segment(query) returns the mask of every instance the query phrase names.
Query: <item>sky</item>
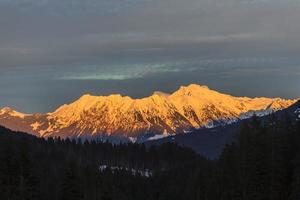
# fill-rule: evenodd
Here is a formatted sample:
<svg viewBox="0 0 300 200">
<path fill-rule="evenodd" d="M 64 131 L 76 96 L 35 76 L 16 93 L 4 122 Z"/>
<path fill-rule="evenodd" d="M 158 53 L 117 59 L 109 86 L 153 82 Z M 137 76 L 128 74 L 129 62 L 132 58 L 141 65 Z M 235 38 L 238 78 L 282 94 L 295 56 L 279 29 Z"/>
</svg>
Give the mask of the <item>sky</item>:
<svg viewBox="0 0 300 200">
<path fill-rule="evenodd" d="M 294 0 L 98 0 L 0 0 L 0 107 L 8 106 L 23 112 L 51 112 L 64 103 L 70 103 L 84 94 L 103 95 L 118 93 L 136 98 L 150 96 L 154 91 L 173 92 L 181 85 L 195 83 L 206 85 L 216 90 L 238 96 L 258 96 L 292 98 L 300 98 L 300 0 Z"/>
</svg>

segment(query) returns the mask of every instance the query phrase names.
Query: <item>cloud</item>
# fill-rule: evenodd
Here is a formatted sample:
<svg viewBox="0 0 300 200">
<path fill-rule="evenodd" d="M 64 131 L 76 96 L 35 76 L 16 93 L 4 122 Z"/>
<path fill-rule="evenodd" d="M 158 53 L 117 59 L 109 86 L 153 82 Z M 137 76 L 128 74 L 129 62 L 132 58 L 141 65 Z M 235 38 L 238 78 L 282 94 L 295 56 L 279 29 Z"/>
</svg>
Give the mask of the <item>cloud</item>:
<svg viewBox="0 0 300 200">
<path fill-rule="evenodd" d="M 38 9 L 40 13 L 43 13 L 52 16 L 72 16 L 80 14 L 97 14 L 104 15 L 116 13 L 129 9 L 133 6 L 144 3 L 151 0 L 125 0 L 121 1 L 115 0 L 99 0 L 101 1 L 93 0 L 87 0 L 83 1 L 77 0 L 0 0 L 0 3 L 4 6 L 17 9 L 19 11 L 24 13 L 37 12 Z"/>
<path fill-rule="evenodd" d="M 115 93 L 124 83 L 131 86 L 121 92 L 142 96 L 152 90 L 170 90 L 182 84 L 193 82 L 203 82 L 218 87 L 232 87 L 236 93 L 244 91 L 254 85 L 252 95 L 265 79 L 270 87 L 261 86 L 259 95 L 267 91 L 272 95 L 279 91 L 269 89 L 275 85 L 285 85 L 284 96 L 295 96 L 299 94 L 299 81 L 298 72 L 300 48 L 300 9 L 299 0 L 121 0 L 0 0 L 0 88 L 3 96 L 7 96 L 7 103 L 12 99 L 23 99 L 27 95 L 29 101 L 43 94 L 43 100 L 48 102 L 49 98 L 62 96 L 66 98 L 64 93 L 68 90 L 68 99 L 77 97 L 91 88 L 97 93 L 110 93 L 113 87 Z M 59 87 L 64 87 L 63 93 L 57 93 Z M 279 74 L 284 74 L 284 80 L 280 79 Z M 20 95 L 9 96 L 16 91 Z M 136 89 L 137 85 L 144 89 Z M 101 91 L 100 87 L 107 87 Z M 62 99 L 59 103 L 66 103 Z M 40 101 L 41 108 L 44 102 Z M 269 78 L 268 74 L 275 76 Z"/>
<path fill-rule="evenodd" d="M 132 64 L 124 65 L 124 64 L 105 66 L 90 66 L 80 67 L 75 73 L 74 70 L 66 73 L 55 78 L 61 80 L 124 80 L 140 78 L 151 75 L 156 74 L 162 73 L 188 71 L 199 70 L 200 68 L 196 68 L 192 65 L 193 61 L 179 61 L 177 62 L 154 63 Z M 85 69 L 89 69 L 88 71 Z"/>
<path fill-rule="evenodd" d="M 235 59 L 231 58 L 219 59 L 203 59 L 203 58 L 184 60 L 177 60 L 175 59 L 171 62 L 155 62 L 143 63 L 119 64 L 103 66 L 96 65 L 92 66 L 82 66 L 74 67 L 64 73 L 54 77 L 54 79 L 61 80 L 127 80 L 159 76 L 159 74 L 178 73 L 176 74 L 185 73 L 190 73 L 194 72 L 196 73 L 211 74 L 213 73 L 220 76 L 224 76 L 224 75 L 233 77 L 238 76 L 253 76 L 258 70 L 265 75 L 268 72 L 272 73 L 279 72 L 276 74 L 291 75 L 295 73 L 294 66 L 285 58 L 265 58 L 245 57 Z M 282 66 L 291 67 L 287 71 L 281 68 Z"/>
<path fill-rule="evenodd" d="M 185 57 L 199 53 L 205 56 L 211 55 L 216 52 L 214 56 L 229 56 L 234 57 L 256 54 L 274 54 L 297 55 L 300 50 L 300 26 L 298 22 L 300 10 L 299 2 L 295 0 L 284 1 L 274 0 L 188 0 L 184 1 L 178 0 L 127 0 L 123 1 L 115 0 L 89 0 L 85 1 L 73 0 L 0 0 L 0 45 L 5 48 L 0 51 L 0 68 L 4 66 L 15 66 L 26 65 L 49 66 L 58 64 L 65 65 L 80 63 L 84 65 L 102 65 L 103 57 L 111 59 L 117 57 L 152 57 L 155 61 L 156 57 L 169 57 L 173 55 Z M 28 53 L 24 54 L 25 48 Z"/>
</svg>

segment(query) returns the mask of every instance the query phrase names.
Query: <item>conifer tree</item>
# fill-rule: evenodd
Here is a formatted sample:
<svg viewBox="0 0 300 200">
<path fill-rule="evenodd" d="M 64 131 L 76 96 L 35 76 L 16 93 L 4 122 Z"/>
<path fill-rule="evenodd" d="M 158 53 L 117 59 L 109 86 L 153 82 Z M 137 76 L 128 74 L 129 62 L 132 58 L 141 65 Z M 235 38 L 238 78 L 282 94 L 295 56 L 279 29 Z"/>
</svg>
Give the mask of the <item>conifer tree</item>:
<svg viewBox="0 0 300 200">
<path fill-rule="evenodd" d="M 73 162 L 69 162 L 71 163 L 68 163 L 64 174 L 62 186 L 62 200 L 82 200 L 83 198 L 83 196 L 81 190 L 81 184 L 77 169 L 76 164 Z"/>
</svg>

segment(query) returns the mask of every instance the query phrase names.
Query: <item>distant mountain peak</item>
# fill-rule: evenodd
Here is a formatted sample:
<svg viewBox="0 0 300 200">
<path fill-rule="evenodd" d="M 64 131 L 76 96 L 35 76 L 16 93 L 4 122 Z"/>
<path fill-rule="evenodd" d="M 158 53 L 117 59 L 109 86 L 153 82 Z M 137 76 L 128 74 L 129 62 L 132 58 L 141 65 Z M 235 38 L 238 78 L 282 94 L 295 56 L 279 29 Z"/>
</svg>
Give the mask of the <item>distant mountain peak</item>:
<svg viewBox="0 0 300 200">
<path fill-rule="evenodd" d="M 12 112 L 13 110 L 13 109 L 9 107 L 5 107 L 1 109 L 1 112 Z"/>
<path fill-rule="evenodd" d="M 163 92 L 159 91 L 156 91 L 152 94 L 155 95 L 162 96 L 163 97 L 167 97 L 171 95 L 168 93 Z"/>
<path fill-rule="evenodd" d="M 208 96 L 213 95 L 217 93 L 219 93 L 214 90 L 211 90 L 209 87 L 204 85 L 191 84 L 187 86 L 182 86 L 176 91 L 171 95 L 174 96 L 200 96 L 200 95 L 204 96 Z"/>
<path fill-rule="evenodd" d="M 0 110 L 0 115 L 7 115 L 15 117 L 23 118 L 28 115 L 26 114 L 25 114 L 18 112 L 14 110 L 10 107 L 5 107 L 1 109 Z"/>
<path fill-rule="evenodd" d="M 210 90 L 208 86 L 204 85 L 190 84 L 191 85 L 184 86 L 180 86 L 180 88 L 175 92 L 186 91 L 191 91 L 206 90 Z"/>
<path fill-rule="evenodd" d="M 194 84 L 190 84 L 186 86 L 182 86 L 179 88 L 197 89 L 209 89 L 209 87 L 205 85 Z"/>
</svg>

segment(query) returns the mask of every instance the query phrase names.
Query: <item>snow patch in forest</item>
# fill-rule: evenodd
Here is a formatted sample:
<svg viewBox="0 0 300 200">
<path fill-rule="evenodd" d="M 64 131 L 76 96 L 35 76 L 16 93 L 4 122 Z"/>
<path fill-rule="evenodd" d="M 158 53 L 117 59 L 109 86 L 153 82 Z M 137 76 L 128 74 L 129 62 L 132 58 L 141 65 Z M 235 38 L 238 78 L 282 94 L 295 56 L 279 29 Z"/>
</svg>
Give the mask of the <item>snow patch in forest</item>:
<svg viewBox="0 0 300 200">
<path fill-rule="evenodd" d="M 103 171 L 109 170 L 113 173 L 117 172 L 118 171 L 123 171 L 132 172 L 130 173 L 134 176 L 141 176 L 146 177 L 148 178 L 152 176 L 152 174 L 151 170 L 147 169 L 142 170 L 130 168 L 125 167 L 113 166 L 104 165 L 100 165 L 99 168 L 100 172 L 105 172 Z"/>
</svg>

